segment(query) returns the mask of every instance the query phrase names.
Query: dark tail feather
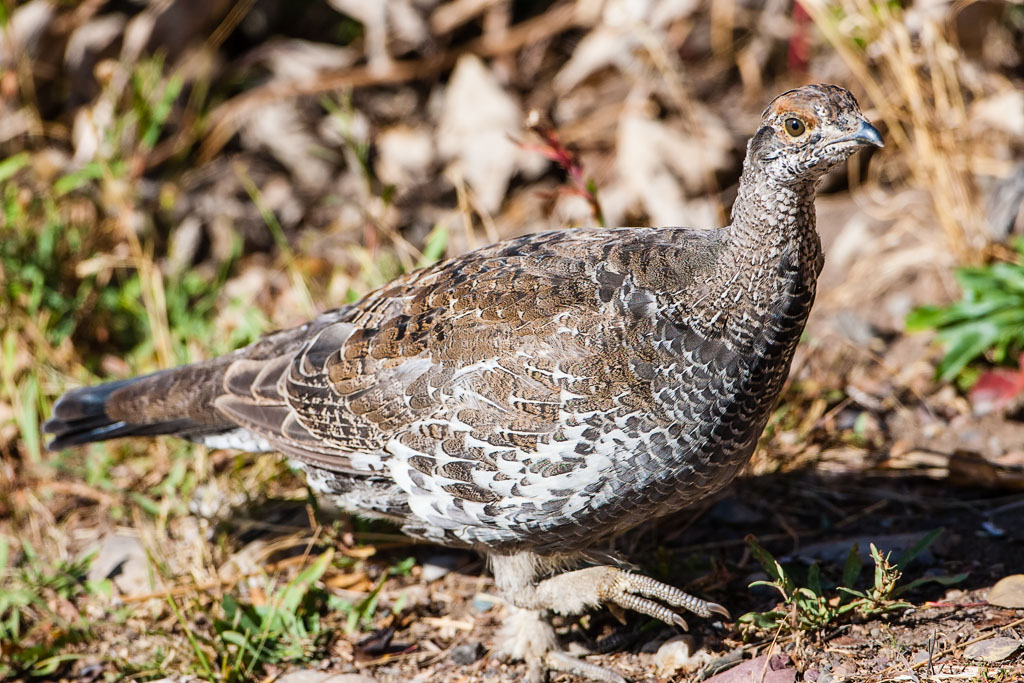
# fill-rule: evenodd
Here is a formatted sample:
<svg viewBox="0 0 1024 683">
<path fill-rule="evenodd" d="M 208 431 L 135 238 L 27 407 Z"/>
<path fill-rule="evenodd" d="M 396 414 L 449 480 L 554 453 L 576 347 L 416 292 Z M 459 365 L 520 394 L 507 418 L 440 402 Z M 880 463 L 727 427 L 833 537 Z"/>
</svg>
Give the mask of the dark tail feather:
<svg viewBox="0 0 1024 683">
<path fill-rule="evenodd" d="M 134 424 L 112 418 L 107 412 L 107 401 L 114 392 L 149 377 L 127 379 L 90 387 L 84 387 L 67 392 L 55 403 L 51 419 L 43 424 L 42 431 L 56 436 L 46 447 L 51 450 L 58 450 L 72 446 L 126 436 L 148 436 L 180 432 L 194 424 L 189 418 L 142 424 Z"/>
<path fill-rule="evenodd" d="M 227 369 L 235 362 L 246 359 L 264 361 L 293 353 L 318 332 L 340 320 L 350 310 L 346 308 L 326 313 L 309 324 L 271 334 L 243 350 L 207 361 L 178 367 L 147 375 L 69 391 L 55 403 L 52 418 L 43 425 L 43 431 L 56 437 L 46 446 L 52 450 L 125 436 L 153 436 L 165 434 L 194 439 L 235 430 L 240 426 L 229 419 L 215 407 L 216 399 L 225 392 L 224 382 Z"/>
</svg>

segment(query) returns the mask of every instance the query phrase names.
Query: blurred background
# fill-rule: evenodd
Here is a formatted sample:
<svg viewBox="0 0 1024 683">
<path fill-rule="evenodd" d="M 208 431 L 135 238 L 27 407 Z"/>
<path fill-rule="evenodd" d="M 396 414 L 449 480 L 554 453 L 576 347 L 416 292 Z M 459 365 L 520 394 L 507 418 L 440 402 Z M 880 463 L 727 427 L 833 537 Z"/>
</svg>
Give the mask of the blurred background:
<svg viewBox="0 0 1024 683">
<path fill-rule="evenodd" d="M 1002 1 L 790 0 L 298 0 L 1 0 L 0 22 L 0 675 L 102 679 L 196 676 L 221 681 L 273 677 L 289 662 L 329 661 L 387 680 L 409 680 L 408 665 L 452 681 L 461 665 L 491 672 L 478 653 L 455 662 L 446 655 L 489 624 L 489 606 L 474 604 L 484 569 L 472 555 L 416 550 L 393 530 L 345 520 L 321 527 L 301 481 L 279 459 L 210 451 L 169 441 L 102 444 L 63 453 L 46 453 L 39 429 L 57 395 L 71 387 L 212 357 L 358 297 L 403 272 L 503 238 L 544 229 L 598 225 L 726 225 L 747 140 L 770 98 L 802 83 L 831 82 L 850 88 L 886 138 L 886 149 L 859 156 L 827 179 L 817 206 L 827 261 L 815 310 L 786 395 L 748 472 L 761 477 L 859 475 L 956 487 L 1012 505 L 1024 487 L 1023 377 L 1016 364 L 1024 345 L 1024 212 L 1024 5 Z M 717 522 L 749 531 L 752 523 L 822 529 L 820 502 L 796 499 L 792 508 L 752 517 L 729 505 Z M 878 501 L 873 484 L 832 503 L 828 516 Z M 929 495 L 897 497 L 921 518 L 937 515 L 922 503 Z M 657 528 L 629 541 L 634 550 L 656 544 Z M 417 646 L 395 659 L 394 634 Z M 708 539 L 675 535 L 677 551 Z M 1019 528 L 992 541 L 1020 543 Z M 465 603 L 467 618 L 445 616 Z"/>
</svg>

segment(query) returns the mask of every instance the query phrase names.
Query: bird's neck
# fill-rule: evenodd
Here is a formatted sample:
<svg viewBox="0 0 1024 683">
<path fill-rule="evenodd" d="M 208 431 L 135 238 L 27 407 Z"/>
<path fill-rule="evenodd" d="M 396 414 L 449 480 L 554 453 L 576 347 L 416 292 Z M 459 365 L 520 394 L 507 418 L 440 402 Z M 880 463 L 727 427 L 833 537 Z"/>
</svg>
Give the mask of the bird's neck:
<svg viewBox="0 0 1024 683">
<path fill-rule="evenodd" d="M 673 313 L 701 335 L 723 337 L 735 348 L 773 348 L 781 344 L 785 349 L 777 357 L 788 359 L 802 330 L 814 298 L 816 280 L 822 264 L 821 246 L 815 227 L 814 197 L 815 181 L 795 187 L 767 179 L 765 174 L 751 172 L 747 163 L 733 210 L 731 226 L 726 229 L 721 271 L 707 280 L 697 298 L 703 303 L 699 308 L 692 305 L 693 293 L 680 297 L 680 307 Z"/>
<path fill-rule="evenodd" d="M 790 286 L 794 274 L 802 274 L 812 288 L 821 267 L 822 257 L 820 240 L 817 233 L 814 203 L 817 181 L 813 179 L 798 184 L 778 182 L 762 172 L 754 171 L 748 161 L 740 181 L 737 198 L 733 206 L 729 240 L 731 249 L 742 274 L 740 285 L 749 290 L 762 290 Z"/>
</svg>

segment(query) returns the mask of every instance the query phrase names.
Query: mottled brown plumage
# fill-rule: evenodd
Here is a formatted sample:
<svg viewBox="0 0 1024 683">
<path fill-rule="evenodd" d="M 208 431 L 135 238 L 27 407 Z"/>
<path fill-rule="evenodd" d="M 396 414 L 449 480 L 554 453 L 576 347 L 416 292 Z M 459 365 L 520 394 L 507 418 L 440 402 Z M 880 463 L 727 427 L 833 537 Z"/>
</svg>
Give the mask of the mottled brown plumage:
<svg viewBox="0 0 1024 683">
<path fill-rule="evenodd" d="M 638 575 L 602 565 L 541 578 L 573 565 L 594 542 L 701 499 L 728 483 L 748 459 L 777 399 L 813 300 L 822 258 L 812 208 L 816 183 L 863 144 L 882 144 L 848 92 L 835 86 L 810 86 L 782 94 L 771 103 L 749 145 L 731 225 L 723 229 L 651 228 L 563 231 L 535 234 L 490 246 L 401 277 L 350 306 L 327 312 L 305 326 L 277 333 L 223 358 L 142 378 L 71 391 L 58 402 L 45 429 L 54 434 L 53 449 L 118 436 L 170 433 L 217 446 L 280 451 L 299 462 L 314 490 L 351 512 L 393 520 L 411 535 L 444 544 L 474 547 L 489 554 L 499 588 L 520 611 L 510 618 L 504 649 L 531 662 L 534 674 L 548 666 L 608 681 L 621 679 L 559 653 L 542 611 L 572 613 L 609 601 L 673 623 L 683 623 L 673 607 L 707 616 L 723 609 Z"/>
</svg>

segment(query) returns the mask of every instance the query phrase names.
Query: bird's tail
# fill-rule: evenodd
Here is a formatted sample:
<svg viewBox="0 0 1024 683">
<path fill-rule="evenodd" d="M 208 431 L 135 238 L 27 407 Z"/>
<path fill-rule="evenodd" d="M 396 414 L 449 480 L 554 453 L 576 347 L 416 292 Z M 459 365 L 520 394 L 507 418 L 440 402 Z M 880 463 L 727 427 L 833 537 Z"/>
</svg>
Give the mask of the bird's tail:
<svg viewBox="0 0 1024 683">
<path fill-rule="evenodd" d="M 67 391 L 54 405 L 51 419 L 44 423 L 42 429 L 55 437 L 47 446 L 52 451 L 72 446 L 126 436 L 152 436 L 168 434 L 187 438 L 202 434 L 222 432 L 234 426 L 217 413 L 212 403 L 223 382 L 224 363 L 213 362 L 189 365 L 148 375 Z"/>
<path fill-rule="evenodd" d="M 232 421 L 215 406 L 215 400 L 226 392 L 225 382 L 228 369 L 237 360 L 265 361 L 295 353 L 324 329 L 344 319 L 350 312 L 350 306 L 324 312 L 308 324 L 268 334 L 252 345 L 212 360 L 178 367 L 152 374 L 69 391 L 55 403 L 52 418 L 43 425 L 43 431 L 55 436 L 47 447 L 52 450 L 125 436 L 153 436 L 166 434 L 206 442 L 237 431 L 240 425 Z M 266 441 L 249 434 L 256 444 L 251 450 L 265 450 Z"/>
</svg>

